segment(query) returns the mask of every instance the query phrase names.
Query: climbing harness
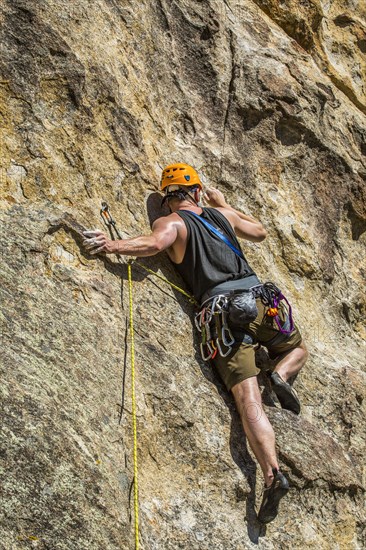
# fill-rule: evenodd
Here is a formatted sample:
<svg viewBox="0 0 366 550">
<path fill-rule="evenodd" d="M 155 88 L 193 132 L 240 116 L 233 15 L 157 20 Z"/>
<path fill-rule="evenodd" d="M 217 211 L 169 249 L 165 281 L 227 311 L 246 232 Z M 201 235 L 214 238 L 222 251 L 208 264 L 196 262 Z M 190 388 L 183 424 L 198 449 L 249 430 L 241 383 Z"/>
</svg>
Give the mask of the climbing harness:
<svg viewBox="0 0 366 550">
<path fill-rule="evenodd" d="M 223 357 L 228 356 L 232 350 L 235 339 L 232 333 L 232 329 L 242 329 L 246 325 L 255 320 L 258 314 L 258 309 L 256 305 L 256 298 L 259 297 L 263 303 L 268 308 L 265 314 L 274 318 L 281 334 L 290 334 L 294 328 L 291 305 L 276 285 L 271 282 L 267 282 L 248 289 L 231 290 L 226 293 L 213 296 L 204 301 L 200 307 L 200 311 L 195 316 L 195 324 L 202 337 L 200 346 L 201 356 L 204 361 L 214 359 L 218 353 Z M 285 301 L 288 307 L 289 330 L 281 326 L 278 307 L 281 300 Z"/>
<path fill-rule="evenodd" d="M 239 293 L 231 291 L 226 294 L 219 294 L 206 300 L 202 303 L 200 311 L 195 315 L 195 323 L 197 330 L 202 334 L 202 340 L 200 345 L 201 357 L 205 362 L 216 357 L 217 353 L 223 357 L 228 356 L 232 350 L 235 340 L 230 327 L 230 310 L 232 301 Z M 255 296 L 253 288 L 249 291 Z"/>
</svg>

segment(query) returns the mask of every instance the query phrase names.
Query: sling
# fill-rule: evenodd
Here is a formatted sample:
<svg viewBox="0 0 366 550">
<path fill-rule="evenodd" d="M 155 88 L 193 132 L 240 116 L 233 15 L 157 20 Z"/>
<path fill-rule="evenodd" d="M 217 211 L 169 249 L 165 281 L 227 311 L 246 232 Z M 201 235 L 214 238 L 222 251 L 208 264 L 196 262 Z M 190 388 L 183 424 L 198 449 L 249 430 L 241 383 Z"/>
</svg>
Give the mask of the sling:
<svg viewBox="0 0 366 550">
<path fill-rule="evenodd" d="M 189 211 L 189 212 L 202 222 L 206 227 L 212 233 L 218 237 L 228 246 L 233 250 L 235 254 L 236 254 L 242 259 L 244 259 L 242 252 L 230 242 L 230 240 L 217 229 L 208 222 L 208 221 L 197 214 L 191 211 Z"/>
</svg>

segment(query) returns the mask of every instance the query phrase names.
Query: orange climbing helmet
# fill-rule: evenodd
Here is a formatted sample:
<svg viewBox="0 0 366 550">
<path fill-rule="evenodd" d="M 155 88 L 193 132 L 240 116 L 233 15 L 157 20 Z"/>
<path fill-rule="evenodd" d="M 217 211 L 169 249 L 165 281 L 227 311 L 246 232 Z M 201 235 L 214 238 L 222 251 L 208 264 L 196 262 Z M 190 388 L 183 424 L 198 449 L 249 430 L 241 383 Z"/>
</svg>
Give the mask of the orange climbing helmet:
<svg viewBox="0 0 366 550">
<path fill-rule="evenodd" d="M 198 174 L 194 168 L 186 164 L 182 163 L 176 163 L 167 166 L 163 171 L 162 174 L 160 190 L 163 191 L 167 187 L 171 185 L 187 186 L 191 186 L 198 185 L 202 190 L 202 185 L 199 178 Z"/>
</svg>

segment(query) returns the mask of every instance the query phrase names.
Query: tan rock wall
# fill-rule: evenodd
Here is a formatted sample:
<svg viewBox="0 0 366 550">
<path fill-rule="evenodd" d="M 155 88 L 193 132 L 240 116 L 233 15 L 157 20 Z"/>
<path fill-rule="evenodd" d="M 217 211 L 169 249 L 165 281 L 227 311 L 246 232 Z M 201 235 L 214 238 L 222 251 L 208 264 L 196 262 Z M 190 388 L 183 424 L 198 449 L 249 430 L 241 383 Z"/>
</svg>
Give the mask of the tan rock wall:
<svg viewBox="0 0 366 550">
<path fill-rule="evenodd" d="M 290 299 L 312 356 L 296 382 L 303 406 L 302 418 L 272 407 L 265 378 L 261 378 L 267 409 L 276 431 L 281 465 L 293 488 L 278 518 L 263 533 L 255 520 L 255 502 L 259 502 L 262 479 L 246 447 L 234 405 L 214 371 L 200 360 L 191 304 L 160 281 L 134 266 L 134 306 L 136 322 L 138 437 L 139 442 L 141 543 L 143 549 L 268 548 L 362 548 L 363 514 L 365 315 L 365 230 L 366 128 L 364 114 L 363 8 L 361 4 L 288 3 L 183 1 L 123 2 L 104 0 L 67 3 L 55 0 L 1 0 L 0 135 L 3 360 L 1 461 L 6 474 L 3 490 L 2 540 L 5 548 L 112 549 L 133 548 L 132 455 L 130 368 L 123 363 L 128 306 L 125 265 L 87 255 L 81 246 L 80 231 L 86 227 L 102 227 L 99 212 L 102 199 L 108 201 L 125 237 L 149 231 L 149 220 L 161 214 L 156 196 L 162 166 L 171 161 L 187 161 L 198 168 L 205 182 L 218 186 L 232 205 L 261 219 L 269 235 L 260 245 L 242 242 L 246 255 L 261 279 L 277 281 Z M 141 262 L 182 286 L 164 254 Z M 258 364 L 267 365 L 265 351 L 258 355 Z"/>
<path fill-rule="evenodd" d="M 366 65 L 365 61 L 366 45 L 366 3 L 351 0 L 328 2 L 309 0 L 302 2 L 280 2 L 276 0 L 255 0 L 256 4 L 292 38 L 303 48 L 311 54 L 317 64 L 331 80 L 335 86 L 339 89 L 365 114 L 366 108 Z"/>
</svg>

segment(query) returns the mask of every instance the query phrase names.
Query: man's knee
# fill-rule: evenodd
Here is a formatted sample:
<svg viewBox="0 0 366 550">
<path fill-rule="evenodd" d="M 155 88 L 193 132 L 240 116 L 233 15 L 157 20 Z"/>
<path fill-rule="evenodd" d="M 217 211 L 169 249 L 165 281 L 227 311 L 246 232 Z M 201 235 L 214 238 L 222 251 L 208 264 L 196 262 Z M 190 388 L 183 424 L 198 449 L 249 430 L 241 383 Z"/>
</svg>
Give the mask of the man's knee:
<svg viewBox="0 0 366 550">
<path fill-rule="evenodd" d="M 300 345 L 300 346 L 304 351 L 306 355 L 307 358 L 309 356 L 309 352 L 307 347 L 304 341 L 303 339 Z"/>
<path fill-rule="evenodd" d="M 238 399 L 243 400 L 255 397 L 261 396 L 257 378 L 256 374 L 255 376 L 251 376 L 234 385 L 231 389 L 231 391 L 236 401 Z"/>
<path fill-rule="evenodd" d="M 242 421 L 245 433 L 248 435 L 250 433 L 252 438 L 260 437 L 263 436 L 264 431 L 272 437 L 273 433 L 273 429 L 271 426 L 263 408 L 262 400 L 258 382 L 257 376 L 253 376 L 235 385 L 231 390 L 235 400 L 236 406 Z"/>
<path fill-rule="evenodd" d="M 274 357 L 273 351 L 271 357 L 276 363 L 278 363 L 290 355 L 294 358 L 303 366 L 305 363 L 309 355 L 309 353 L 304 340 L 300 340 L 302 341 L 294 347 L 291 348 L 278 353 L 277 356 Z"/>
<path fill-rule="evenodd" d="M 261 395 L 257 379 L 257 376 L 253 376 L 244 380 L 232 387 L 231 391 L 232 391 L 238 411 L 242 418 L 255 423 L 262 414 L 262 402 Z"/>
<path fill-rule="evenodd" d="M 299 350 L 299 354 L 303 362 L 304 363 L 305 363 L 309 356 L 309 352 L 304 340 L 302 340 L 297 348 L 294 348 Z"/>
</svg>

